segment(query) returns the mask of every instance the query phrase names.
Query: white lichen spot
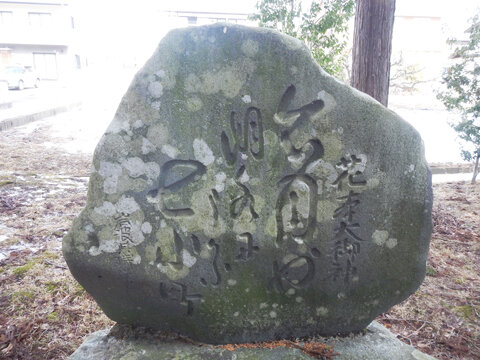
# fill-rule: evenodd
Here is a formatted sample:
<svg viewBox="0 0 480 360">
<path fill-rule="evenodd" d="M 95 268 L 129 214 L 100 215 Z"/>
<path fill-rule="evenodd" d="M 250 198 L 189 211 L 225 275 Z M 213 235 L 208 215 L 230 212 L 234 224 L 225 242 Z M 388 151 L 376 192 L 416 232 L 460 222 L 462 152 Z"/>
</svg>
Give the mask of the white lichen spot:
<svg viewBox="0 0 480 360">
<path fill-rule="evenodd" d="M 120 165 L 108 162 L 100 162 L 100 167 L 98 172 L 100 176 L 104 179 L 104 192 L 107 194 L 113 194 L 117 192 L 118 178 L 122 173 L 122 168 Z"/>
<path fill-rule="evenodd" d="M 106 179 L 105 180 L 103 185 L 104 189 L 104 192 L 107 194 L 114 194 L 117 192 L 118 182 L 118 177 L 110 177 Z"/>
<path fill-rule="evenodd" d="M 148 91 L 153 98 L 159 98 L 162 96 L 163 92 L 163 88 L 162 84 L 158 81 L 153 81 L 155 82 L 151 82 L 148 86 Z"/>
<path fill-rule="evenodd" d="M 319 316 L 326 316 L 328 314 L 328 310 L 327 308 L 322 306 L 323 307 L 317 307 L 316 310 L 316 315 Z"/>
<path fill-rule="evenodd" d="M 162 146 L 161 151 L 164 154 L 168 156 L 173 159 L 178 155 L 179 151 L 178 149 L 168 144 L 166 144 Z"/>
<path fill-rule="evenodd" d="M 270 311 L 269 316 L 272 318 L 276 318 L 277 317 L 277 313 L 274 311 Z"/>
<path fill-rule="evenodd" d="M 246 288 L 245 291 L 247 293 L 251 290 L 248 288 Z"/>
<path fill-rule="evenodd" d="M 130 176 L 134 178 L 138 177 L 144 174 L 145 172 L 145 165 L 143 161 L 143 160 L 138 157 L 133 157 L 131 158 L 125 159 L 122 163 L 122 167 L 126 169 L 129 175 Z"/>
<path fill-rule="evenodd" d="M 94 228 L 92 224 L 87 224 L 84 228 L 85 232 L 89 233 L 93 233 L 94 232 Z"/>
<path fill-rule="evenodd" d="M 233 286 L 237 284 L 237 281 L 234 279 L 228 279 L 227 281 L 228 285 Z"/>
<path fill-rule="evenodd" d="M 160 78 L 164 78 L 165 76 L 165 71 L 161 69 L 157 71 L 156 70 L 155 75 L 158 76 Z"/>
<path fill-rule="evenodd" d="M 193 98 L 191 98 L 187 99 L 186 106 L 188 111 L 193 112 L 195 112 L 203 108 L 203 103 L 199 98 L 195 97 Z"/>
<path fill-rule="evenodd" d="M 215 158 L 212 151 L 207 144 L 203 139 L 194 139 L 193 143 L 194 155 L 196 159 L 197 160 L 206 166 L 207 166 L 214 162 Z"/>
<path fill-rule="evenodd" d="M 224 35 L 227 31 L 227 27 L 224 27 L 223 30 Z"/>
<path fill-rule="evenodd" d="M 137 129 L 142 127 L 143 125 L 144 127 L 144 123 L 140 120 L 138 120 L 134 122 L 132 126 L 133 126 L 134 129 Z"/>
<path fill-rule="evenodd" d="M 141 227 L 141 231 L 146 234 L 150 234 L 152 230 L 152 227 L 150 223 L 148 222 L 144 222 Z"/>
<path fill-rule="evenodd" d="M 245 184 L 243 183 L 247 183 L 250 179 L 249 174 L 248 176 L 247 170 L 244 170 L 240 178 L 239 179 L 240 183 Z"/>
<path fill-rule="evenodd" d="M 100 167 L 98 172 L 101 177 L 105 179 L 109 177 L 114 176 L 118 177 L 122 174 L 122 170 L 120 165 L 108 162 L 102 162 L 104 161 L 100 162 Z"/>
<path fill-rule="evenodd" d="M 120 244 L 118 241 L 114 240 L 105 240 L 100 243 L 99 251 L 109 253 L 113 253 L 117 252 L 120 246 Z"/>
<path fill-rule="evenodd" d="M 383 246 L 387 240 L 389 236 L 389 235 L 388 231 L 380 230 L 375 230 L 373 234 L 372 235 L 372 239 L 375 244 L 379 246 Z"/>
<path fill-rule="evenodd" d="M 137 255 L 133 258 L 132 263 L 135 264 L 140 264 L 141 262 L 141 257 L 138 255 Z"/>
<path fill-rule="evenodd" d="M 116 209 L 114 205 L 112 203 L 105 201 L 104 201 L 102 205 L 102 206 L 94 208 L 94 211 L 99 214 L 106 217 L 110 217 L 114 215 L 116 213 Z"/>
<path fill-rule="evenodd" d="M 246 161 L 247 159 L 248 161 L 248 155 L 244 153 L 241 153 L 241 159 Z"/>
<path fill-rule="evenodd" d="M 367 188 L 371 189 L 375 188 L 380 185 L 380 181 L 379 179 L 374 177 L 375 178 L 371 178 L 367 179 Z"/>
<path fill-rule="evenodd" d="M 147 162 L 149 163 L 145 163 L 145 175 L 146 175 L 148 179 L 153 180 L 157 179 L 160 173 L 160 166 L 155 162 Z"/>
<path fill-rule="evenodd" d="M 215 175 L 215 189 L 218 193 L 223 192 L 225 188 L 226 179 L 226 175 L 224 172 L 220 172 Z"/>
<path fill-rule="evenodd" d="M 305 157 L 305 153 L 300 153 L 302 154 L 292 155 L 288 156 L 287 158 L 291 165 L 294 169 L 299 169 L 304 163 Z"/>
<path fill-rule="evenodd" d="M 166 221 L 162 219 L 160 223 L 160 227 L 163 228 L 165 228 L 167 224 L 166 225 Z"/>
<path fill-rule="evenodd" d="M 295 300 L 298 304 L 299 303 L 303 302 L 303 298 L 299 296 L 295 298 Z"/>
<path fill-rule="evenodd" d="M 136 202 L 132 197 L 128 197 L 124 195 L 123 195 L 116 204 L 116 208 L 118 213 L 127 214 L 131 214 L 136 211 L 140 209 L 139 205 Z"/>
<path fill-rule="evenodd" d="M 337 298 L 341 300 L 345 299 L 346 297 L 345 293 L 341 292 L 340 291 L 337 295 Z"/>
<path fill-rule="evenodd" d="M 293 288 L 289 288 L 286 293 L 287 295 L 292 296 L 296 293 L 296 290 Z"/>
<path fill-rule="evenodd" d="M 239 316 L 239 312 L 237 311 L 238 312 L 234 312 L 233 315 L 234 317 L 238 317 Z"/>
<path fill-rule="evenodd" d="M 151 106 L 153 109 L 158 111 L 159 110 L 161 106 L 161 102 L 159 101 L 153 101 L 151 104 Z"/>
<path fill-rule="evenodd" d="M 101 252 L 99 248 L 100 247 L 92 246 L 89 250 L 89 254 L 92 256 L 96 256 L 101 254 Z"/>
<path fill-rule="evenodd" d="M 277 303 L 273 303 L 272 306 L 272 308 L 276 309 L 278 306 L 278 304 Z"/>
<path fill-rule="evenodd" d="M 151 126 L 150 126 L 147 133 L 147 139 L 154 145 L 159 148 L 160 148 L 165 144 L 168 142 L 168 136 L 169 136 L 167 127 L 163 124 L 156 124 Z"/>
<path fill-rule="evenodd" d="M 197 258 L 193 256 L 185 249 L 183 249 L 182 252 L 182 259 L 183 263 L 186 267 L 190 268 L 196 263 L 197 259 Z"/>
<path fill-rule="evenodd" d="M 326 91 L 323 90 L 317 93 L 317 99 L 321 100 L 324 102 L 324 106 L 322 110 L 322 114 L 326 114 L 336 107 L 336 102 L 333 96 L 326 92 Z M 343 134 L 343 129 L 339 132 L 339 134 Z"/>
<path fill-rule="evenodd" d="M 268 307 L 268 304 L 264 302 L 260 304 L 260 309 L 264 309 Z"/>
<path fill-rule="evenodd" d="M 290 72 L 294 75 L 296 75 L 298 72 L 298 68 L 296 66 L 292 66 L 290 69 Z"/>
<path fill-rule="evenodd" d="M 115 118 L 110 124 L 106 131 L 106 133 L 118 133 L 122 131 L 125 131 L 126 133 L 130 133 L 130 126 L 128 121 L 121 121 L 117 118 Z"/>
<path fill-rule="evenodd" d="M 249 39 L 242 43 L 241 48 L 242 51 L 246 56 L 251 57 L 255 56 L 259 49 L 259 45 L 256 41 Z"/>
<path fill-rule="evenodd" d="M 396 238 L 389 238 L 386 242 L 385 244 L 387 248 L 392 249 L 392 248 L 396 247 L 396 246 L 398 242 Z"/>
<path fill-rule="evenodd" d="M 145 138 L 143 136 L 142 141 L 142 145 L 141 150 L 143 155 L 145 155 L 155 150 L 156 149 L 154 145 L 149 141 Z"/>
<path fill-rule="evenodd" d="M 242 101 L 247 104 L 251 103 L 251 98 L 250 96 L 246 94 L 246 96 L 245 94 L 242 98 Z"/>
</svg>

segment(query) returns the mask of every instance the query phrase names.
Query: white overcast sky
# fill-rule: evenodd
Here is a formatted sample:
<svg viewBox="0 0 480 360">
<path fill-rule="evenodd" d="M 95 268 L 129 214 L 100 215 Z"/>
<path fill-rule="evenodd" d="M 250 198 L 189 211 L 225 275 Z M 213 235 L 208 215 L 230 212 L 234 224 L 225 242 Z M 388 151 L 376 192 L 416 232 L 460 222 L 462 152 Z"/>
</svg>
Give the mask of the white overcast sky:
<svg viewBox="0 0 480 360">
<path fill-rule="evenodd" d="M 143 56 L 152 52 L 159 41 L 174 24 L 169 23 L 163 14 L 168 10 L 220 12 L 247 13 L 254 13 L 257 0 L 175 0 L 171 1 L 155 0 L 105 0 L 101 1 L 93 0 L 71 0 L 72 9 L 76 15 L 78 23 L 78 29 L 81 34 L 81 41 L 87 51 L 97 53 L 110 51 L 114 53 L 120 51 L 135 51 Z M 466 29 L 468 21 L 480 8 L 480 0 L 396 0 L 396 15 L 425 16 L 437 16 L 442 17 L 444 31 L 450 37 L 459 35 Z M 304 0 L 301 7 L 306 10 L 312 0 Z"/>
</svg>

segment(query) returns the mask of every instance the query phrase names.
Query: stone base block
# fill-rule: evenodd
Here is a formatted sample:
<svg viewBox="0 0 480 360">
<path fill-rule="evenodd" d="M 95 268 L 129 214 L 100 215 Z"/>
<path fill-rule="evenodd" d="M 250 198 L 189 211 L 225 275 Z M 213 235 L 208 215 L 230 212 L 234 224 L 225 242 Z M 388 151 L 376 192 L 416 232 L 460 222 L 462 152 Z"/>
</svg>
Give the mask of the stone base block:
<svg viewBox="0 0 480 360">
<path fill-rule="evenodd" d="M 189 342 L 185 339 L 180 339 L 173 334 L 159 333 L 151 334 L 136 330 L 132 331 L 121 327 L 114 327 L 112 331 L 106 330 L 98 331 L 89 336 L 79 348 L 71 355 L 70 360 L 90 360 L 94 359 L 111 360 L 168 360 L 172 359 L 185 360 L 208 360 L 249 360 L 253 359 L 272 360 L 309 360 L 315 358 L 296 348 L 279 347 L 271 349 L 267 348 L 241 348 L 229 351 L 228 346 L 218 346 Z M 434 360 L 434 358 L 417 350 L 411 346 L 405 344 L 400 341 L 388 330 L 377 322 L 372 322 L 363 333 L 346 337 L 319 337 L 311 340 L 330 345 L 337 354 L 332 359 L 341 360 Z"/>
</svg>

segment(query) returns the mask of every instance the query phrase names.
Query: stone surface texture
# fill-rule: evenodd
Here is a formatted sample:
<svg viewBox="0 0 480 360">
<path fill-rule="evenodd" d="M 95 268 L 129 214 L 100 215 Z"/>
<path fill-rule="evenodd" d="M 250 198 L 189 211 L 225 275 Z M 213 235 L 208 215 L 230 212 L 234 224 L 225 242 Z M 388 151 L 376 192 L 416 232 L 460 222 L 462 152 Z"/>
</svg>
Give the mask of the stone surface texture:
<svg viewBox="0 0 480 360">
<path fill-rule="evenodd" d="M 272 349 L 261 348 L 228 350 L 216 347 L 194 345 L 179 341 L 160 341 L 153 337 L 145 336 L 141 337 L 131 336 L 125 339 L 121 340 L 109 335 L 109 330 L 102 330 L 90 335 L 80 347 L 71 355 L 70 360 L 89 360 L 93 359 L 116 360 L 147 360 L 151 359 L 186 360 L 192 359 L 245 360 L 261 359 L 266 360 L 308 360 L 314 358 L 298 349 L 280 347 Z M 434 360 L 434 358 L 417 350 L 413 347 L 403 343 L 384 327 L 375 321 L 369 325 L 364 334 L 342 338 L 316 338 L 317 342 L 329 344 L 337 354 L 334 359 L 343 360 Z"/>
<path fill-rule="evenodd" d="M 63 241 L 63 252 L 72 274 L 96 300 L 108 316 L 117 322 L 175 331 L 200 341 L 215 343 L 246 342 L 321 334 L 331 335 L 364 329 L 377 315 L 414 293 L 424 278 L 431 228 L 431 174 L 425 161 L 422 141 L 418 133 L 398 116 L 369 97 L 327 75 L 313 60 L 308 50 L 299 40 L 265 29 L 219 24 L 172 31 L 163 39 L 147 64 L 138 72 L 122 100 L 114 118 L 95 151 L 86 206 Z"/>
</svg>

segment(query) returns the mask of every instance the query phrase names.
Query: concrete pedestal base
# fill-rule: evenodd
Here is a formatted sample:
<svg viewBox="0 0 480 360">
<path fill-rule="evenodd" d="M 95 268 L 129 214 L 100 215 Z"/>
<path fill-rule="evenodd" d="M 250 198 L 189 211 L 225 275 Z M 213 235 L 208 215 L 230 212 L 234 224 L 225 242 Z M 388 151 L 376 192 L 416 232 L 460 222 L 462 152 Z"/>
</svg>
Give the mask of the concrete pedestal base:
<svg viewBox="0 0 480 360">
<path fill-rule="evenodd" d="M 262 348 L 244 348 L 233 350 L 228 350 L 224 347 L 209 345 L 199 345 L 176 339 L 174 335 L 161 333 L 151 334 L 140 333 L 139 331 L 114 331 L 109 335 L 110 330 L 103 330 L 94 333 L 88 337 L 80 347 L 71 355 L 70 360 L 90 360 L 94 359 L 111 360 L 168 360 L 172 359 L 185 360 L 195 359 L 216 360 L 249 360 L 253 359 L 272 360 L 309 360 L 314 358 L 298 349 L 282 347 L 272 349 Z M 324 338 L 318 337 L 313 340 L 330 345 L 338 355 L 333 358 L 337 360 L 434 360 L 434 358 L 419 351 L 412 347 L 401 342 L 388 330 L 377 322 L 372 322 L 364 332 L 364 333 L 343 338 L 337 337 Z"/>
</svg>

